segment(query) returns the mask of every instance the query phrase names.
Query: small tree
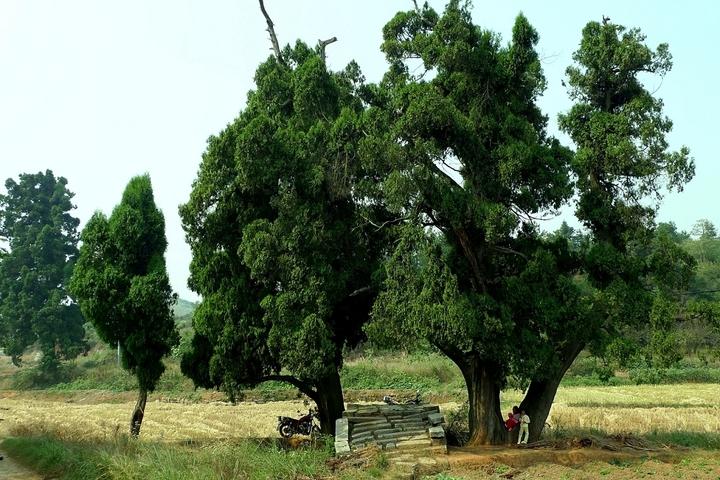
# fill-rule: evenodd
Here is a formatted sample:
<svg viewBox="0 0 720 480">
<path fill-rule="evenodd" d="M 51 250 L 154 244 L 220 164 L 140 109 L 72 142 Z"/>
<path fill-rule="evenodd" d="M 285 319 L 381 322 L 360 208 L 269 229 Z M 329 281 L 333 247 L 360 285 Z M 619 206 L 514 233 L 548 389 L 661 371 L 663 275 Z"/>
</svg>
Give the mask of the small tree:
<svg viewBox="0 0 720 480">
<path fill-rule="evenodd" d="M 0 196 L 0 237 L 7 245 L 8 251 L 0 250 L 0 345 L 16 366 L 20 364 L 24 350 L 37 342 L 42 352 L 41 369 L 46 373 L 54 373 L 61 359 L 75 357 L 84 347 L 83 319 L 77 306 L 68 294 L 67 286 L 77 254 L 77 233 L 78 219 L 71 215 L 73 193 L 67 189 L 67 179 L 53 176 L 52 170 L 35 174 L 21 174 L 18 182 L 8 178 L 6 185 L 7 193 Z"/>
<path fill-rule="evenodd" d="M 83 313 L 93 324 L 102 340 L 113 346 L 119 343 L 123 368 L 136 375 L 139 389 L 137 402 L 131 418 L 130 432 L 135 438 L 139 435 L 148 393 L 153 391 L 165 368 L 161 360 L 179 341 L 173 318 L 172 307 L 177 298 L 170 288 L 164 257 L 166 245 L 164 217 L 155 204 L 149 175 L 134 177 L 126 187 L 121 203 L 114 209 L 109 219 L 100 212 L 95 213 L 82 232 L 80 255 L 71 283 L 71 289 L 77 297 Z"/>
</svg>

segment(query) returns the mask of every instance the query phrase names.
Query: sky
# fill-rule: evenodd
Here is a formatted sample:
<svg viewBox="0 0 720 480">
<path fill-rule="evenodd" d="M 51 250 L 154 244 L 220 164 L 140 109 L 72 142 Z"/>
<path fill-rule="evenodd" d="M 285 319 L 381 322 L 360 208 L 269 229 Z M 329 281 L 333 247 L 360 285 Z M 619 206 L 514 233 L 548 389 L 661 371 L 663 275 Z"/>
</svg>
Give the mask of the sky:
<svg viewBox="0 0 720 480">
<path fill-rule="evenodd" d="M 110 214 L 131 177 L 148 172 L 152 179 L 156 201 L 165 214 L 169 247 L 166 255 L 171 284 L 183 299 L 198 299 L 186 286 L 191 255 L 179 220 L 178 206 L 187 200 L 209 136 L 218 133 L 242 111 L 257 65 L 271 54 L 265 23 L 256 0 L 0 0 L 0 180 L 49 169 L 68 179 L 82 227 L 96 209 Z M 698 218 L 707 218 L 720 225 L 720 164 L 715 160 L 720 100 L 716 87 L 720 72 L 717 32 L 720 3 L 714 0 L 554 1 L 521 0 L 473 1 L 474 22 L 509 39 L 514 18 L 521 10 L 540 33 L 539 49 L 549 86 L 539 105 L 550 118 L 550 131 L 557 135 L 557 114 L 570 108 L 570 101 L 561 82 L 586 22 L 606 16 L 616 23 L 643 29 L 650 46 L 669 42 L 675 68 L 662 80 L 650 79 L 646 85 L 665 101 L 665 112 L 676 125 L 669 139 L 672 148 L 688 145 L 696 162 L 696 177 L 681 194 L 668 194 L 659 211 L 659 221 L 673 221 L 682 229 L 689 230 Z M 411 0 L 264 0 L 282 45 L 300 39 L 310 44 L 336 35 L 338 41 L 327 48 L 329 68 L 340 69 L 353 59 L 359 63 L 368 81 L 378 81 L 387 67 L 380 49 L 382 27 L 397 11 L 412 8 Z M 572 215 L 567 213 L 543 226 L 551 229 Z M 441 11 L 445 2 L 432 0 L 429 5 Z"/>
</svg>

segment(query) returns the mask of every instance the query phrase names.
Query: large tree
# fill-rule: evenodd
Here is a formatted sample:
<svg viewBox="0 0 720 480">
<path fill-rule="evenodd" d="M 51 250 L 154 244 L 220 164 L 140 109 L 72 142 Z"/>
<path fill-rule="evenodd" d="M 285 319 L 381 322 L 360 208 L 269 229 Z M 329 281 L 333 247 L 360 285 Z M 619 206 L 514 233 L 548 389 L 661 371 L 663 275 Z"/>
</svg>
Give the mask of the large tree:
<svg viewBox="0 0 720 480">
<path fill-rule="evenodd" d="M 100 338 L 111 346 L 120 345 L 122 366 L 136 376 L 138 381 L 138 399 L 130 421 L 130 434 L 135 437 L 139 435 L 148 394 L 153 391 L 165 368 L 162 360 L 179 341 L 172 311 L 176 298 L 170 287 L 164 256 L 167 245 L 163 213 L 155 205 L 150 178 L 146 175 L 133 178 L 127 185 L 120 203 L 115 208 L 108 219 L 102 212 L 95 213 L 82 231 L 80 254 L 71 283 L 71 289 L 76 296 L 84 315 L 94 326 Z"/>
<path fill-rule="evenodd" d="M 637 29 L 629 29 L 603 19 L 603 23 L 590 21 L 583 30 L 580 46 L 573 56 L 575 64 L 567 69 L 569 93 L 575 103 L 569 111 L 559 117 L 560 129 L 569 135 L 577 149 L 571 165 L 579 198 L 575 214 L 593 236 L 593 243 L 582 258 L 583 273 L 596 291 L 593 299 L 597 322 L 592 322 L 583 330 L 592 336 L 580 339 L 583 343 L 595 338 L 618 336 L 626 324 L 650 323 L 653 328 L 665 331 L 669 320 L 664 317 L 672 304 L 667 291 L 685 288 L 695 264 L 664 234 L 653 240 L 655 215 L 664 191 L 675 189 L 680 191 L 694 175 L 694 164 L 686 147 L 671 152 L 665 136 L 672 130 L 672 123 L 663 113 L 663 102 L 647 90 L 640 79 L 642 75 L 664 76 L 672 66 L 668 45 L 662 43 L 654 50 L 645 44 L 645 36 Z M 526 397 L 528 410 L 539 403 L 534 400 L 557 388 L 536 388 L 532 383 Z M 569 363 L 575 356 L 565 356 Z"/>
<path fill-rule="evenodd" d="M 365 179 L 358 160 L 360 130 L 362 77 L 354 62 L 341 72 L 328 71 L 324 57 L 324 41 L 315 50 L 301 43 L 279 50 L 256 69 L 256 89 L 249 94 L 245 110 L 218 135 L 211 137 L 189 200 L 179 209 L 193 255 L 189 286 L 203 298 L 193 316 L 195 332 L 191 350 L 184 355 L 181 368 L 200 386 L 221 388 L 233 396 L 237 389 L 271 380 L 289 382 L 317 403 L 322 432 L 333 433 L 335 422 L 344 409 L 339 373 L 343 348 L 355 345 L 362 337 L 362 325 L 367 321 L 375 290 L 373 276 L 377 268 L 380 233 L 368 222 L 378 215 L 356 202 L 356 193 Z"/>
<path fill-rule="evenodd" d="M 594 337 L 613 335 L 619 322 L 646 320 L 651 303 L 646 288 L 650 265 L 626 245 L 644 241 L 652 225 L 654 210 L 642 205 L 648 194 L 660 192 L 664 180 L 678 188 L 693 175 L 687 149 L 668 154 L 664 136 L 672 125 L 662 114 L 661 104 L 644 89 L 637 78 L 640 72 L 664 73 L 670 65 L 666 45 L 650 51 L 637 31 L 625 34 L 621 26 L 591 22 L 584 31 L 581 46 L 575 56 L 578 65 L 568 70 L 571 95 L 578 104 L 560 120 L 578 148 L 574 156 L 546 134 L 546 120 L 535 103 L 545 84 L 535 46 L 539 36 L 522 15 L 517 17 L 509 44 L 502 45 L 497 35 L 473 25 L 467 4 L 451 0 L 442 16 L 427 7 L 399 13 L 385 28 L 383 48 L 391 65 L 367 116 L 376 119 L 374 164 L 383 164 L 387 178 L 380 197 L 409 224 L 398 231 L 401 237 L 388 265 L 386 288 L 375 307 L 375 323 L 369 330 L 377 336 L 407 339 L 410 333 L 430 341 L 459 366 L 468 387 L 472 444 L 506 442 L 498 394 L 511 374 L 529 383 L 522 406 L 532 416 L 531 440 L 540 434 L 561 378 L 576 356 Z M 580 197 L 577 216 L 590 231 L 592 239 L 580 249 L 563 239 L 538 235 L 536 218 L 567 203 L 574 192 Z"/>
<path fill-rule="evenodd" d="M 42 353 L 41 368 L 47 373 L 55 372 L 61 359 L 73 358 L 84 349 L 83 319 L 77 306 L 68 293 L 67 286 L 77 254 L 77 227 L 80 221 L 71 215 L 73 193 L 68 190 L 66 179 L 48 171 L 35 174 L 20 174 L 18 182 L 9 178 L 5 184 L 8 193 L 0 196 L 0 236 L 6 243 L 8 251 L 0 251 L 0 345 L 18 366 L 26 348 L 37 343 Z"/>
</svg>

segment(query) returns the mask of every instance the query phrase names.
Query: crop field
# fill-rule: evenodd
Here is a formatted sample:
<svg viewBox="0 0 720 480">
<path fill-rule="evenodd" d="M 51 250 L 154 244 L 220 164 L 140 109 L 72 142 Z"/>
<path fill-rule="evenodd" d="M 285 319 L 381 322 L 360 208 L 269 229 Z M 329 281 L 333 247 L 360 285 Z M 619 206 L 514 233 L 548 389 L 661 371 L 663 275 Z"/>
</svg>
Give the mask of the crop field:
<svg viewBox="0 0 720 480">
<path fill-rule="evenodd" d="M 596 430 L 610 434 L 627 433 L 642 434 L 681 432 L 712 435 L 720 432 L 720 384 L 694 384 L 690 385 L 675 385 L 607 387 L 565 387 L 560 389 L 548 422 L 552 429 L 570 432 L 578 430 Z M 308 408 L 302 401 L 240 402 L 235 405 L 224 402 L 194 403 L 171 403 L 154 400 L 151 394 L 142 429 L 142 438 L 149 441 L 175 441 L 274 437 L 277 415 L 294 415 Z M 129 400 L 127 394 L 97 396 L 80 392 L 65 396 L 57 395 L 44 399 L 29 392 L 19 395 L 0 394 L 2 404 L 0 434 L 6 436 L 12 432 L 42 428 L 64 433 L 69 437 L 78 439 L 107 438 L 125 430 L 134 402 Z M 504 395 L 503 407 L 507 410 L 520 400 L 520 393 L 511 391 Z M 446 413 L 459 407 L 458 402 L 446 402 L 440 405 Z"/>
<path fill-rule="evenodd" d="M 631 434 L 644 436 L 662 447 L 668 446 L 660 456 L 634 454 L 628 458 L 600 450 L 572 451 L 464 450 L 452 450 L 447 473 L 431 478 L 444 479 L 508 478 L 638 478 L 648 476 L 655 478 L 720 478 L 720 465 L 717 452 L 720 447 L 720 408 L 716 399 L 720 397 L 720 385 L 715 384 L 603 387 L 561 387 L 549 419 L 550 435 L 570 437 L 591 432 L 596 435 Z M 308 407 L 301 401 L 241 402 L 235 405 L 220 401 L 179 403 L 160 401 L 151 396 L 147 406 L 139 446 L 131 455 L 164 455 L 168 458 L 186 458 L 177 452 L 177 448 L 212 448 L 232 456 L 245 439 L 277 438 L 275 428 L 277 415 L 294 415 Z M 0 438 L 51 438 L 69 445 L 113 445 L 125 434 L 130 413 L 134 405 L 130 392 L 6 392 L 0 394 Z M 316 466 L 315 473 L 302 478 L 329 478 L 361 478 L 357 472 L 336 477 L 323 469 L 329 453 L 320 453 L 312 459 Z M 520 392 L 509 391 L 503 394 L 503 409 L 519 401 Z M 445 402 L 440 406 L 447 414 L 461 406 L 456 402 Z M 116 454 L 104 456 L 126 465 L 130 461 Z M 282 454 L 275 453 L 275 462 L 282 465 Z M 219 461 L 216 457 L 208 456 L 209 463 Z"/>
</svg>

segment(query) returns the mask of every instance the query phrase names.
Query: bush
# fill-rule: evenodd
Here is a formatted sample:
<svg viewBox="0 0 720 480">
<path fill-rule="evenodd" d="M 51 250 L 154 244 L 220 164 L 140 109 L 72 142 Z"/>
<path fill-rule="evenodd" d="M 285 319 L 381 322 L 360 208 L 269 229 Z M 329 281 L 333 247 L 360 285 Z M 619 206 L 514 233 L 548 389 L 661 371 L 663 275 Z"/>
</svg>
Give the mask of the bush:
<svg viewBox="0 0 720 480">
<path fill-rule="evenodd" d="M 74 364 L 61 364 L 55 372 L 51 373 L 44 372 L 38 367 L 21 368 L 13 375 L 12 385 L 13 389 L 20 390 L 32 390 L 48 388 L 60 383 L 71 381 L 81 374 L 79 370 Z"/>
<path fill-rule="evenodd" d="M 613 376 L 604 380 L 595 374 L 590 376 L 565 377 L 561 382 L 561 386 L 572 387 L 587 387 L 610 386 L 617 386 L 628 385 L 632 383 L 630 379 L 626 378 L 618 377 Z"/>
<path fill-rule="evenodd" d="M 643 368 L 632 369 L 628 371 L 630 380 L 637 384 L 668 384 L 691 383 L 720 383 L 720 369 L 716 368 L 671 368 L 665 369 Z"/>
<path fill-rule="evenodd" d="M 444 356 L 430 353 L 418 353 L 406 355 L 380 355 L 369 357 L 360 357 L 346 363 L 341 372 L 341 379 L 345 389 L 383 389 L 434 390 L 464 386 L 463 379 L 457 366 Z"/>
<path fill-rule="evenodd" d="M 594 372 L 597 365 L 597 361 L 595 357 L 589 356 L 578 356 L 567 371 L 566 373 L 566 377 L 584 376 L 591 376 Z"/>
<path fill-rule="evenodd" d="M 451 411 L 446 414 L 446 425 L 447 423 L 446 434 L 447 440 L 449 445 L 458 446 L 462 446 L 466 444 L 469 438 L 469 404 L 466 400 L 458 409 Z"/>
</svg>

